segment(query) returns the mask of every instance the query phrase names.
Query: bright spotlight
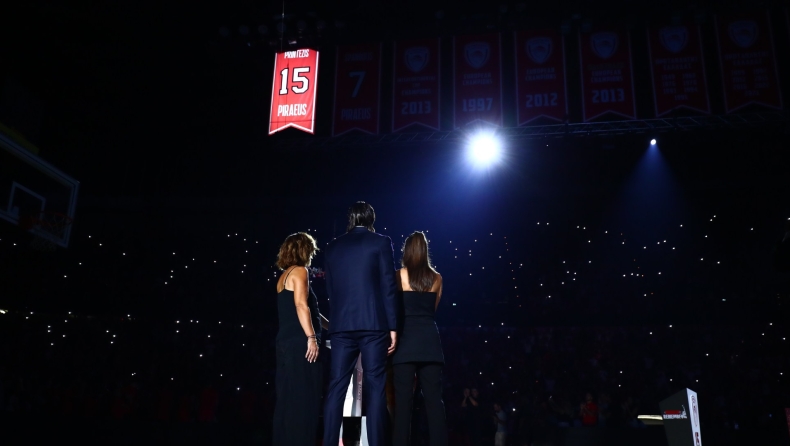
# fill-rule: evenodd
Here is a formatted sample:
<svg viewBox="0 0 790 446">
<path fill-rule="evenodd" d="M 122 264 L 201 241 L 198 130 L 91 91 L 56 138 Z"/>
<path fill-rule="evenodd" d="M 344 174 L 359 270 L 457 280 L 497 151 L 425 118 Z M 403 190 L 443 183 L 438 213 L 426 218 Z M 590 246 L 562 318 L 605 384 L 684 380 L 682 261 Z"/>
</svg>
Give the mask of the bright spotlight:
<svg viewBox="0 0 790 446">
<path fill-rule="evenodd" d="M 656 141 L 657 143 L 656 139 L 651 139 L 650 144 L 652 146 L 656 145 Z"/>
<path fill-rule="evenodd" d="M 500 142 L 495 135 L 488 133 L 483 133 L 473 136 L 469 143 L 468 154 L 471 160 L 475 165 L 483 167 L 496 163 L 501 158 L 501 151 Z"/>
</svg>

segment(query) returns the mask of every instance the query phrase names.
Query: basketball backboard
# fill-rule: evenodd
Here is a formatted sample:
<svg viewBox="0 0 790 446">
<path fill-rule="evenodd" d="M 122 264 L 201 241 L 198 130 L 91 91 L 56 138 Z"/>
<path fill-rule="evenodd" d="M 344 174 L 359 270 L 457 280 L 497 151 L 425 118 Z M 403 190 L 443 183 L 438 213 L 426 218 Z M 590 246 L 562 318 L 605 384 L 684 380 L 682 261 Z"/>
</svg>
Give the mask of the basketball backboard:
<svg viewBox="0 0 790 446">
<path fill-rule="evenodd" d="M 0 133 L 0 218 L 52 243 L 64 247 L 68 246 L 71 230 L 70 224 L 60 230 L 54 230 L 52 225 L 26 224 L 30 221 L 40 221 L 54 215 L 70 220 L 74 219 L 79 183 L 75 180 L 20 145 L 7 135 Z"/>
</svg>

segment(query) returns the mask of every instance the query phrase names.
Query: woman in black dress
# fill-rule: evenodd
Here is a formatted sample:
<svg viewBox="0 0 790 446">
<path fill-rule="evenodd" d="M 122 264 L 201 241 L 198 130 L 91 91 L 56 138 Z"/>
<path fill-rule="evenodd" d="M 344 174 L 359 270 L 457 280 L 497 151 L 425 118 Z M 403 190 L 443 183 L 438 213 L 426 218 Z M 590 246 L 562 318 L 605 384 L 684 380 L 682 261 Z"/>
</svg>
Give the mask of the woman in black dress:
<svg viewBox="0 0 790 446">
<path fill-rule="evenodd" d="M 403 296 L 402 325 L 398 337 L 398 346 L 392 358 L 394 387 L 395 391 L 394 446 L 405 446 L 409 444 L 409 439 L 414 390 L 414 376 L 418 377 L 426 408 L 431 446 L 447 446 L 446 418 L 444 404 L 442 398 L 442 371 L 444 360 L 439 334 L 434 319 L 434 315 L 440 301 L 442 292 L 442 276 L 431 267 L 426 236 L 421 232 L 415 232 L 406 239 L 403 250 L 402 267 L 399 271 L 398 284 Z"/>
<path fill-rule="evenodd" d="M 309 285 L 308 267 L 317 249 L 316 241 L 307 233 L 296 233 L 287 237 L 279 251 L 277 265 L 283 271 L 277 284 L 278 300 L 279 329 L 276 340 L 276 402 L 273 423 L 273 446 L 314 446 L 321 407 L 322 367 L 318 360 L 321 326 L 328 323 L 319 312 L 316 298 Z"/>
</svg>

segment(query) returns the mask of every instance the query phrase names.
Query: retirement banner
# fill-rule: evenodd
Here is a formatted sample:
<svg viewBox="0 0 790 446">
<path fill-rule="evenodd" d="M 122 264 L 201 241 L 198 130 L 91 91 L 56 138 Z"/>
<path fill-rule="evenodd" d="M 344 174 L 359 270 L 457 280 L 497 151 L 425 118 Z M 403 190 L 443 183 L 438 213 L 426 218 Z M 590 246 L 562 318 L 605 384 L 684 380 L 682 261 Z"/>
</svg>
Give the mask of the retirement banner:
<svg viewBox="0 0 790 446">
<path fill-rule="evenodd" d="M 337 49 L 334 109 L 333 118 L 333 135 L 337 136 L 355 130 L 373 134 L 379 133 L 380 82 L 381 64 L 381 47 L 379 43 L 348 46 L 342 46 Z"/>
<path fill-rule="evenodd" d="M 485 122 L 502 126 L 502 94 L 500 33 L 483 35 L 459 36 L 454 38 L 454 128 L 460 128 L 475 122 Z"/>
<path fill-rule="evenodd" d="M 759 105 L 776 109 L 782 109 L 782 102 L 773 44 L 772 33 L 768 11 L 715 17 L 716 25 L 720 65 L 724 90 L 726 113 L 734 112 L 749 105 Z"/>
<path fill-rule="evenodd" d="M 544 117 L 560 121 L 564 121 L 568 112 L 565 72 L 564 38 L 555 30 L 538 30 L 536 31 L 520 31 L 515 33 L 516 67 L 516 84 L 518 107 L 517 117 L 519 126 L 524 125 L 537 118 Z"/>
<path fill-rule="evenodd" d="M 648 33 L 655 111 L 657 118 L 674 110 L 682 108 L 708 114 L 710 113 L 710 108 L 700 30 L 698 26 L 680 25 L 675 26 L 667 24 L 649 28 Z"/>
<path fill-rule="evenodd" d="M 614 28 L 579 34 L 580 56 L 582 75 L 583 109 L 583 121 L 590 121 L 608 114 L 612 114 L 631 119 L 636 118 L 629 35 L 625 30 Z"/>
<path fill-rule="evenodd" d="M 275 55 L 272 95 L 270 110 L 269 135 L 289 127 L 293 127 L 312 134 L 314 133 L 315 115 L 315 104 L 318 70 L 319 52 L 312 49 L 301 49 L 290 51 L 280 52 Z"/>
<path fill-rule="evenodd" d="M 439 39 L 425 39 L 399 42 L 395 42 L 393 72 L 393 119 L 392 128 L 393 132 L 418 124 L 436 131 L 440 130 L 440 52 Z"/>
</svg>

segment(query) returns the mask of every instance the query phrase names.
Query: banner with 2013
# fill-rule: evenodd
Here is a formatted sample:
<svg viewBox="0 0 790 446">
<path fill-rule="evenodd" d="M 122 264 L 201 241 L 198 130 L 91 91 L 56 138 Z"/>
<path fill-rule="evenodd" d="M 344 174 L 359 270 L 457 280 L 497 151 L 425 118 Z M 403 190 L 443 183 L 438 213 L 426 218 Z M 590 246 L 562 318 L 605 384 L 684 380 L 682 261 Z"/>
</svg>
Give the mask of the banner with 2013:
<svg viewBox="0 0 790 446">
<path fill-rule="evenodd" d="M 451 130 L 484 124 L 496 126 L 556 122 L 583 122 L 660 117 L 681 113 L 688 114 L 728 113 L 764 109 L 784 109 L 771 18 L 765 10 L 714 16 L 712 38 L 704 39 L 700 25 L 683 22 L 655 21 L 644 30 L 647 48 L 632 48 L 642 42 L 621 26 L 596 26 L 571 38 L 555 29 L 520 30 L 512 33 L 512 50 L 502 52 L 503 33 L 460 35 L 450 39 L 430 38 L 397 41 L 392 44 L 392 70 L 382 71 L 383 49 L 379 42 L 337 46 L 335 61 L 334 94 L 331 135 L 340 135 L 354 131 L 371 134 L 386 132 Z M 313 49 L 299 49 L 276 54 L 270 115 L 270 134 L 291 126 L 312 133 L 315 126 L 318 53 Z M 709 76 L 720 76 L 721 94 L 711 90 Z M 638 75 L 650 78 L 635 84 L 634 64 L 641 67 Z M 382 87 L 391 94 L 391 103 L 382 102 Z M 578 54 L 578 64 L 568 62 L 568 54 Z M 790 12 L 784 10 L 787 27 L 790 33 Z M 504 72 L 502 67 L 512 61 L 513 71 Z M 452 58 L 442 60 L 443 49 Z"/>
</svg>

